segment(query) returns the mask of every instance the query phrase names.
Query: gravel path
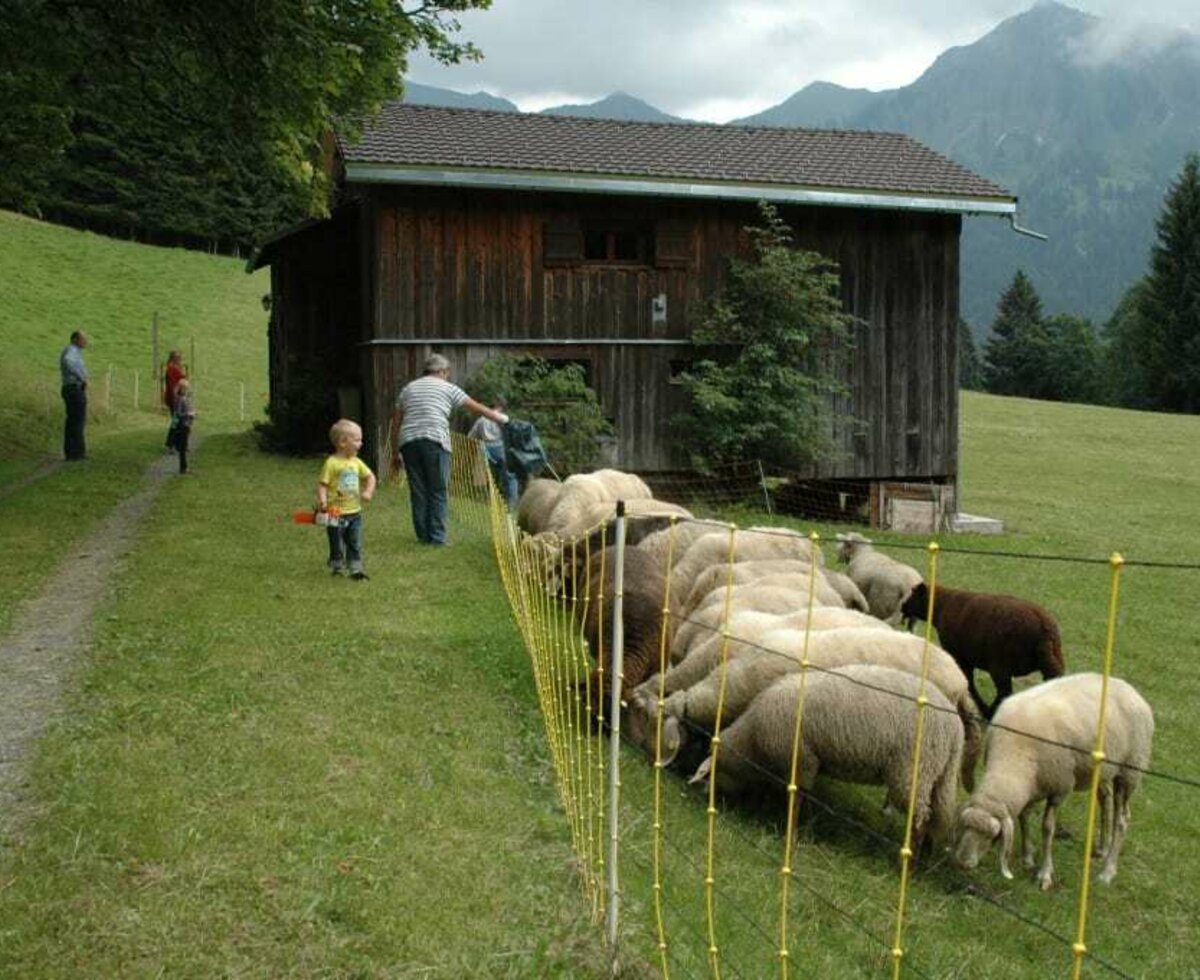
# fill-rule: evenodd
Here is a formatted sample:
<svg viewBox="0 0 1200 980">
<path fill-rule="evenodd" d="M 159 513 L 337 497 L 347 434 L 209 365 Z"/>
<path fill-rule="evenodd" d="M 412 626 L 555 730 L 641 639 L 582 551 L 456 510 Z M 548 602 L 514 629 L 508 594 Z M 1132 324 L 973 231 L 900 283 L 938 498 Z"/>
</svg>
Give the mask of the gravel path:
<svg viewBox="0 0 1200 980">
<path fill-rule="evenodd" d="M 103 523 L 67 555 L 39 595 L 22 603 L 15 612 L 10 632 L 0 639 L 0 795 L 0 849 L 13 842 L 28 804 L 25 788 L 25 763 L 37 740 L 60 707 L 60 695 L 88 647 L 94 610 L 110 594 L 115 565 L 129 552 L 141 522 L 166 480 L 178 472 L 175 456 L 164 456 L 149 466 L 142 488 L 110 514 Z"/>
</svg>

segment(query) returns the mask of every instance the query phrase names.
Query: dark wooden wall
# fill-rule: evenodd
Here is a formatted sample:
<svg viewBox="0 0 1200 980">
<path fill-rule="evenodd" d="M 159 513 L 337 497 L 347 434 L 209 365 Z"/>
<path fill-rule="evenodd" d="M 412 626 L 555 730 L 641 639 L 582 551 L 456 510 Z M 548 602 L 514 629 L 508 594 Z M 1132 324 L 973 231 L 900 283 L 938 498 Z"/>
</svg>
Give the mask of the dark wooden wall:
<svg viewBox="0 0 1200 980">
<path fill-rule="evenodd" d="M 671 364 L 689 356 L 683 342 L 724 280 L 728 259 L 746 250 L 745 226 L 757 217 L 753 204 L 449 189 L 372 188 L 359 196 L 358 247 L 343 247 L 330 263 L 358 257 L 358 276 L 338 273 L 338 296 L 354 284 L 361 371 L 369 431 L 381 441 L 397 388 L 418 373 L 425 355 L 435 349 L 449 357 L 460 382 L 497 353 L 528 351 L 544 356 L 587 359 L 600 400 L 618 428 L 618 465 L 635 470 L 671 469 L 683 462 L 670 443 L 666 420 L 686 406 L 679 387 L 670 383 Z M 781 212 L 796 232 L 797 243 L 838 260 L 846 308 L 859 320 L 845 380 L 852 391 L 839 407 L 841 418 L 861 421 L 837 427 L 838 457 L 810 473 L 822 477 L 953 479 L 957 469 L 958 215 L 842 208 L 786 207 Z M 619 217 L 682 230 L 685 265 L 547 264 L 543 228 L 572 215 Z M 653 296 L 667 296 L 667 320 L 655 325 L 650 312 Z M 308 301 L 319 307 L 330 299 L 310 293 Z M 338 329 L 345 343 L 353 331 Z"/>
</svg>

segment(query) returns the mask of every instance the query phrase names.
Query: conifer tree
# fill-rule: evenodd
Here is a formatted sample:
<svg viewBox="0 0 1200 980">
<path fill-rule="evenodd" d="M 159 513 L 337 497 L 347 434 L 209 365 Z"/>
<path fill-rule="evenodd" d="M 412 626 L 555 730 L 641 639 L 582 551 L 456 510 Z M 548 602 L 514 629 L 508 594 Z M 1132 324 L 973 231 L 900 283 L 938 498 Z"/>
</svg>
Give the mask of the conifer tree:
<svg viewBox="0 0 1200 980">
<path fill-rule="evenodd" d="M 985 389 L 991 393 L 1032 397 L 1045 397 L 1045 363 L 1048 352 L 1048 340 L 1042 315 L 1041 302 L 1031 282 L 1022 269 L 1018 270 L 1012 282 L 998 302 L 997 313 L 985 346 L 984 365 Z"/>
<path fill-rule="evenodd" d="M 1143 375 L 1150 388 L 1151 406 L 1170 411 L 1192 413 L 1200 412 L 1200 155 L 1193 153 L 1188 156 L 1178 179 L 1169 189 L 1157 225 L 1157 241 L 1151 252 L 1151 267 L 1139 305 L 1141 337 L 1138 354 Z"/>
<path fill-rule="evenodd" d="M 964 320 L 959 320 L 959 353 L 958 357 L 959 371 L 959 387 L 968 390 L 983 390 L 983 374 L 978 349 L 971 326 Z"/>
</svg>

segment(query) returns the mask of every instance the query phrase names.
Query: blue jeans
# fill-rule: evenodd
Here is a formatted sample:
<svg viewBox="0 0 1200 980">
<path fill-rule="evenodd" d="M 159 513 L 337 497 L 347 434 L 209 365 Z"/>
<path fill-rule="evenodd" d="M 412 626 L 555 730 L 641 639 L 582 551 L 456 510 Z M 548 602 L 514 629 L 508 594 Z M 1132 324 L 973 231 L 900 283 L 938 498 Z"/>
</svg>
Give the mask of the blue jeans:
<svg viewBox="0 0 1200 980">
<path fill-rule="evenodd" d="M 329 567 L 337 572 L 348 565 L 351 574 L 363 572 L 362 512 L 341 517 L 338 526 L 330 526 L 326 528 L 329 545 Z"/>
<path fill-rule="evenodd" d="M 434 544 L 445 544 L 451 454 L 437 442 L 429 439 L 416 439 L 401 445 L 401 452 L 408 478 L 414 531 L 419 541 Z"/>
<path fill-rule="evenodd" d="M 485 451 L 489 464 L 497 485 L 501 490 L 509 507 L 513 508 L 517 505 L 518 491 L 518 482 L 516 476 L 507 468 L 505 451 L 503 443 L 496 443 L 490 442 L 485 444 Z"/>
</svg>

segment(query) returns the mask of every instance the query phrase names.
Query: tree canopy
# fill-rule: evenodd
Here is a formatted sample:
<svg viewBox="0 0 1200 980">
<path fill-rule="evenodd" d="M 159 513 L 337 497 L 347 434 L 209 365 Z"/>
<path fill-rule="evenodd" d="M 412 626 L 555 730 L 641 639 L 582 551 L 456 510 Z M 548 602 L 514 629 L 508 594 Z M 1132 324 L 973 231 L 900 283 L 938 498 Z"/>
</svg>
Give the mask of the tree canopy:
<svg viewBox="0 0 1200 980">
<path fill-rule="evenodd" d="M 0 0 L 0 151 L 7 164 L 0 182 L 0 203 L 126 233 L 248 243 L 284 222 L 326 209 L 328 188 L 322 165 L 323 140 L 334 127 L 351 138 L 384 101 L 399 95 L 410 51 L 423 46 L 444 63 L 480 56 L 472 44 L 456 41 L 458 11 L 488 7 L 491 0 L 431 0 L 408 7 L 393 0 L 211 0 L 202 4 L 180 4 L 165 0 Z"/>
</svg>

